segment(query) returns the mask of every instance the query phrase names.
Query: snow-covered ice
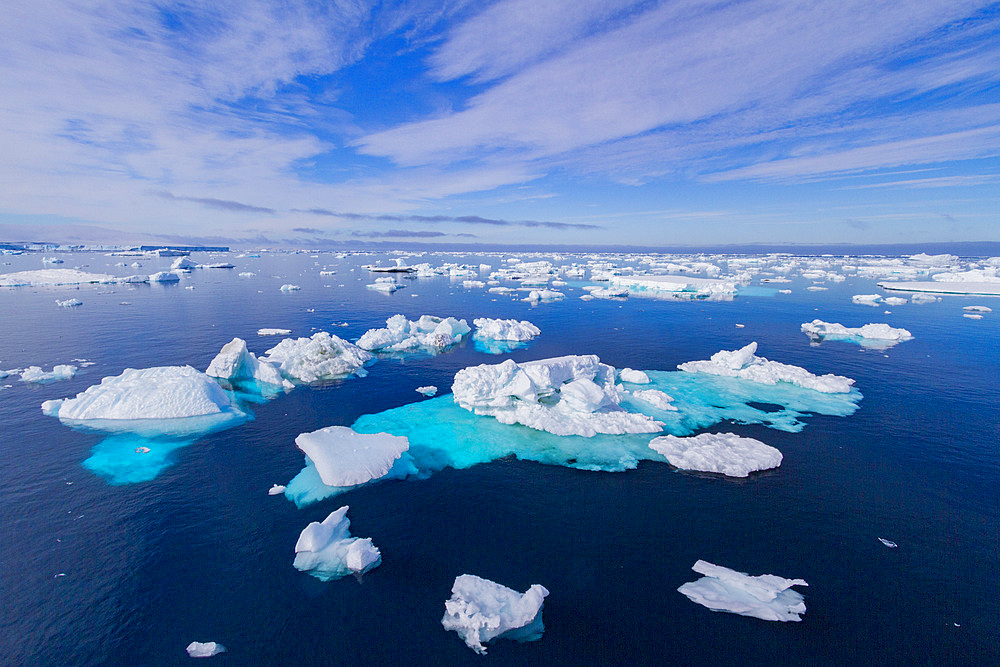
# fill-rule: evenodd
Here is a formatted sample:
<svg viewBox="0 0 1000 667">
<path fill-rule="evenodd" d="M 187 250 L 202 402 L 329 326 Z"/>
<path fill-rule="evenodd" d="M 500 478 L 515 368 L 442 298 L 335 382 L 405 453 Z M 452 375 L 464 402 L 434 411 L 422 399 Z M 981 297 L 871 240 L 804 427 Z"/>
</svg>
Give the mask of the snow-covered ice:
<svg viewBox="0 0 1000 667">
<path fill-rule="evenodd" d="M 186 647 L 186 651 L 191 658 L 203 658 L 212 657 L 227 650 L 223 645 L 216 642 L 201 642 L 193 641 Z"/>
<path fill-rule="evenodd" d="M 597 434 L 654 433 L 661 430 L 661 425 L 650 417 L 625 411 L 620 405 L 622 395 L 615 385 L 615 369 L 602 363 L 596 355 L 571 355 L 544 360 L 517 363 L 509 359 L 500 364 L 465 368 L 456 374 L 452 388 L 455 402 L 478 415 L 489 415 L 506 424 L 517 423 L 558 435 L 592 436 Z"/>
<path fill-rule="evenodd" d="M 705 576 L 696 581 L 683 584 L 677 590 L 694 602 L 715 611 L 724 611 L 771 621 L 801 621 L 801 614 L 805 613 L 806 608 L 802 594 L 790 589 L 794 586 L 808 586 L 803 579 L 787 579 L 769 574 L 753 576 L 710 563 L 699 559 L 692 568 L 696 572 Z"/>
<path fill-rule="evenodd" d="M 390 470 L 395 462 L 409 448 L 408 439 L 387 434 L 360 434 L 345 426 L 330 426 L 316 431 L 299 434 L 294 443 L 312 461 L 324 485 L 335 487 L 355 486 L 382 477 Z"/>
<path fill-rule="evenodd" d="M 268 495 L 272 496 L 279 495 L 283 494 L 287 488 L 283 485 L 273 484 L 271 488 L 268 491 Z"/>
<path fill-rule="evenodd" d="M 738 281 L 686 276 L 666 275 L 633 275 L 631 276 L 610 276 L 610 283 L 615 286 L 628 289 L 632 293 L 652 292 L 671 293 L 676 295 L 705 296 L 723 294 L 733 295 L 738 291 Z"/>
<path fill-rule="evenodd" d="M 0 275 L 0 287 L 33 286 L 48 286 L 71 285 L 99 283 L 112 283 L 116 281 L 115 275 L 90 273 L 74 269 L 42 269 L 16 272 Z"/>
<path fill-rule="evenodd" d="M 309 338 L 285 339 L 269 350 L 259 360 L 279 367 L 282 377 L 295 382 L 310 383 L 339 378 L 353 373 L 364 375 L 363 365 L 374 357 L 370 353 L 349 342 L 327 332 L 318 332 Z"/>
<path fill-rule="evenodd" d="M 880 349 L 884 349 L 905 341 L 912 340 L 913 336 L 908 330 L 901 328 L 895 328 L 883 323 L 870 323 L 860 327 L 846 327 L 838 323 L 829 323 L 815 318 L 812 322 L 801 324 L 801 331 L 809 335 L 811 339 L 818 341 L 823 340 L 844 340 L 857 343 L 864 347 Z"/>
<path fill-rule="evenodd" d="M 530 290 L 527 297 L 521 300 L 527 302 L 538 302 L 553 301 L 565 298 L 565 294 L 556 290 L 544 289 L 539 290 Z"/>
<path fill-rule="evenodd" d="M 425 396 L 432 397 L 437 393 L 438 389 L 436 386 L 423 386 L 416 388 L 417 392 Z"/>
<path fill-rule="evenodd" d="M 703 433 L 695 436 L 679 437 L 668 435 L 655 438 L 649 443 L 650 448 L 662 455 L 673 465 L 679 469 L 716 473 L 734 477 L 747 477 L 749 473 L 779 467 L 783 457 L 780 451 L 755 439 L 727 433 Z"/>
<path fill-rule="evenodd" d="M 370 538 L 357 538 L 350 535 L 350 520 L 345 516 L 350 506 L 344 506 L 331 513 L 323 522 L 311 522 L 301 533 L 295 546 L 294 567 L 324 581 L 334 580 L 352 573 L 362 574 L 381 564 L 381 554 Z"/>
<path fill-rule="evenodd" d="M 882 296 L 878 294 L 861 294 L 852 296 L 852 301 L 857 304 L 872 306 L 877 306 L 882 299 Z M 880 288 L 883 285 L 879 284 Z"/>
<path fill-rule="evenodd" d="M 273 328 L 260 328 L 257 332 L 258 336 L 291 335 L 291 329 Z"/>
<path fill-rule="evenodd" d="M 649 376 L 644 372 L 640 370 L 636 370 L 629 368 L 624 368 L 619 371 L 619 379 L 623 382 L 634 384 L 648 384 L 650 380 Z"/>
<path fill-rule="evenodd" d="M 478 338 L 521 342 L 531 340 L 541 333 L 538 327 L 530 322 L 524 320 L 508 319 L 477 318 L 472 321 L 476 328 L 474 337 Z"/>
<path fill-rule="evenodd" d="M 632 397 L 638 400 L 646 403 L 660 410 L 669 411 L 678 411 L 677 407 L 673 405 L 673 398 L 661 390 L 653 389 L 637 389 L 630 392 Z"/>
<path fill-rule="evenodd" d="M 76 307 L 81 305 L 84 303 L 80 300 L 75 298 L 64 300 L 56 300 L 55 303 L 60 307 L 67 308 Z"/>
<path fill-rule="evenodd" d="M 281 369 L 276 364 L 260 360 L 252 353 L 248 351 L 246 342 L 239 338 L 235 338 L 222 348 L 216 357 L 210 363 L 206 371 L 207 375 L 236 383 L 256 382 L 261 384 L 290 389 L 295 385 L 282 377 Z"/>
<path fill-rule="evenodd" d="M 152 283 L 167 283 L 178 282 L 180 279 L 179 275 L 175 272 L 171 271 L 162 271 L 149 275 L 148 280 Z"/>
<path fill-rule="evenodd" d="M 787 382 L 804 388 L 826 393 L 849 393 L 855 381 L 846 377 L 829 374 L 817 376 L 799 367 L 772 361 L 756 356 L 757 343 L 753 342 L 735 351 L 721 351 L 712 355 L 709 361 L 695 361 L 679 364 L 678 369 L 687 372 L 697 372 L 730 377 L 736 377 L 764 384 L 775 384 L 779 382 Z"/>
<path fill-rule="evenodd" d="M 20 379 L 23 382 L 42 384 L 74 378 L 78 366 L 67 364 L 60 364 L 53 367 L 52 371 L 47 372 L 42 370 L 42 368 L 37 366 L 30 366 L 21 372 Z"/>
<path fill-rule="evenodd" d="M 425 315 L 414 321 L 409 321 L 400 313 L 387 319 L 385 328 L 370 329 L 358 340 L 357 345 L 364 350 L 389 352 L 410 351 L 420 349 L 440 350 L 446 347 L 459 343 L 471 330 L 466 321 L 451 317 L 443 318 Z"/>
<path fill-rule="evenodd" d="M 980 282 L 962 281 L 948 282 L 934 280 L 936 281 L 879 282 L 878 286 L 883 289 L 895 291 L 922 292 L 946 294 L 991 295 L 1000 295 L 1000 282 Z"/>
<path fill-rule="evenodd" d="M 293 284 L 283 284 L 279 289 L 279 291 L 286 292 L 296 291 L 301 290 L 300 286 Z"/>
<path fill-rule="evenodd" d="M 489 580 L 474 575 L 464 574 L 457 577 L 453 585 L 451 598 L 445 602 L 445 613 L 441 623 L 446 630 L 457 632 L 460 638 L 478 654 L 484 655 L 487 651 L 483 644 L 500 637 L 522 641 L 534 641 L 540 639 L 544 631 L 542 619 L 542 608 L 549 591 L 539 584 L 534 584 L 523 594 Z"/>
</svg>

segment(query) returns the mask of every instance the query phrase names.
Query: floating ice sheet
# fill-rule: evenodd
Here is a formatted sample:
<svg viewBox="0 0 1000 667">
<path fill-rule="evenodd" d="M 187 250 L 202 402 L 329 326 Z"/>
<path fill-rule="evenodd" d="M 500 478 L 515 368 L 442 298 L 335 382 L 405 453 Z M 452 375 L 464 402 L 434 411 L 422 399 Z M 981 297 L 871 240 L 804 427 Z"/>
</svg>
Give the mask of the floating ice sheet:
<svg viewBox="0 0 1000 667">
<path fill-rule="evenodd" d="M 737 350 L 716 352 L 708 361 L 695 361 L 679 364 L 678 368 L 682 371 L 740 378 L 763 384 L 788 383 L 826 393 L 849 393 L 855 380 L 846 377 L 829 374 L 817 376 L 799 367 L 769 360 L 763 357 L 756 357 L 757 343 L 753 342 Z"/>
<path fill-rule="evenodd" d="M 469 648 L 482 655 L 486 654 L 486 648 L 483 644 L 499 637 L 525 642 L 539 640 L 545 630 L 542 620 L 542 608 L 549 591 L 539 584 L 534 584 L 523 594 L 494 582 L 472 575 L 465 574 L 457 577 L 452 588 L 452 597 L 445 602 L 445 613 L 441 623 L 446 630 L 457 632 Z"/>
<path fill-rule="evenodd" d="M 743 437 L 728 433 L 703 433 L 696 436 L 680 437 L 669 435 L 657 437 L 649 443 L 650 448 L 662 455 L 674 466 L 681 469 L 722 474 L 733 477 L 747 477 L 749 473 L 778 467 L 783 459 L 780 451 L 755 439 Z"/>
<path fill-rule="evenodd" d="M 816 319 L 811 322 L 802 324 L 800 329 L 815 342 L 826 340 L 836 340 L 854 343 L 866 348 L 877 349 L 886 349 L 904 341 L 912 340 L 913 336 L 907 329 L 895 328 L 883 323 L 870 323 L 860 327 L 846 327 L 838 323 L 829 323 Z"/>
<path fill-rule="evenodd" d="M 792 590 L 791 586 L 808 586 L 803 579 L 788 579 L 768 574 L 753 576 L 709 563 L 699 559 L 692 568 L 696 572 L 705 576 L 696 581 L 683 584 L 677 590 L 695 602 L 715 611 L 724 611 L 771 621 L 801 621 L 801 616 L 806 610 L 802 594 Z"/>
</svg>

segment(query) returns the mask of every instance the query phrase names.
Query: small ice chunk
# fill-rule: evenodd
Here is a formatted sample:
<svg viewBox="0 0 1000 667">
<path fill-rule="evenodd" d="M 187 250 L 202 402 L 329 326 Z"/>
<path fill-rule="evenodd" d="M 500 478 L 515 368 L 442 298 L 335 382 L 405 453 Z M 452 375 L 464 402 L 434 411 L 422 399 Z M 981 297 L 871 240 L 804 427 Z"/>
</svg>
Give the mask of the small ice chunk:
<svg viewBox="0 0 1000 667">
<path fill-rule="evenodd" d="M 416 388 L 417 392 L 429 397 L 433 396 L 437 393 L 438 389 L 436 386 L 424 386 Z"/>
<path fill-rule="evenodd" d="M 969 312 L 987 313 L 992 312 L 992 309 L 988 307 L 979 305 L 970 305 L 965 307 L 964 305 L 963 310 Z"/>
<path fill-rule="evenodd" d="M 226 651 L 226 649 L 223 645 L 216 642 L 199 642 L 193 641 L 187 646 L 186 650 L 189 656 L 193 658 L 204 658 L 211 657 Z"/>
<path fill-rule="evenodd" d="M 408 439 L 383 433 L 375 434 L 360 434 L 345 426 L 330 426 L 313 432 L 303 433 L 296 437 L 295 444 L 312 461 L 324 484 L 334 487 L 354 486 L 384 476 L 392 467 L 395 462 L 409 447 Z"/>
<path fill-rule="evenodd" d="M 646 384 L 650 383 L 650 379 L 646 373 L 640 370 L 636 370 L 629 368 L 625 368 L 619 371 L 619 379 L 623 382 L 634 384 Z"/>
<path fill-rule="evenodd" d="M 686 362 L 678 365 L 679 369 L 686 372 L 699 372 L 728 377 L 735 377 L 773 386 L 779 382 L 787 382 L 800 387 L 826 393 L 849 393 L 855 381 L 850 378 L 829 374 L 817 376 L 799 367 L 772 361 L 756 356 L 757 343 L 753 342 L 735 351 L 721 351 L 712 355 L 710 360 Z"/>
<path fill-rule="evenodd" d="M 691 569 L 705 576 L 696 581 L 683 584 L 677 590 L 694 602 L 715 611 L 724 611 L 771 621 L 801 621 L 801 616 L 806 610 L 802 594 L 792 590 L 792 586 L 808 586 L 803 579 L 788 579 L 768 574 L 753 576 L 709 563 L 699 559 Z"/>
<path fill-rule="evenodd" d="M 752 472 L 780 467 L 782 456 L 780 451 L 753 438 L 748 438 L 726 433 L 703 433 L 696 436 L 680 437 L 669 435 L 654 438 L 648 446 L 662 455 L 674 466 L 681 469 L 717 473 L 733 477 L 746 477 Z"/>
<path fill-rule="evenodd" d="M 301 533 L 295 547 L 294 567 L 324 581 L 334 580 L 351 573 L 362 574 L 378 566 L 381 562 L 380 550 L 374 546 L 371 539 L 352 537 L 349 532 L 350 520 L 345 516 L 350 506 L 343 506 L 329 515 L 323 522 L 311 522 Z"/>
<path fill-rule="evenodd" d="M 283 485 L 273 484 L 271 488 L 268 491 L 268 495 L 273 496 L 283 494 L 287 488 Z"/>
<path fill-rule="evenodd" d="M 532 585 L 524 594 L 475 575 L 463 574 L 455 578 L 451 598 L 445 602 L 445 613 L 441 623 L 446 630 L 457 632 L 460 638 L 478 654 L 485 655 L 487 651 L 484 644 L 498 637 L 503 637 L 522 641 L 534 641 L 540 639 L 544 631 L 541 613 L 545 598 L 550 592 L 539 584 Z"/>
<path fill-rule="evenodd" d="M 285 339 L 269 350 L 260 360 L 278 366 L 284 378 L 299 382 L 309 383 L 342 377 L 356 372 L 363 375 L 362 366 L 373 358 L 370 353 L 334 335 L 324 332 L 318 332 L 310 338 Z"/>
<path fill-rule="evenodd" d="M 163 283 L 177 282 L 181 279 L 177 273 L 170 271 L 162 271 L 149 275 L 148 280 L 152 283 L 156 282 Z"/>
<path fill-rule="evenodd" d="M 564 298 L 565 294 L 556 290 L 542 289 L 540 290 L 531 290 L 526 298 L 522 299 L 522 301 L 535 303 L 545 301 L 552 301 Z"/>
<path fill-rule="evenodd" d="M 981 314 L 977 314 L 963 313 L 963 317 L 969 319 L 977 320 L 981 320 L 983 316 Z"/>
<path fill-rule="evenodd" d="M 300 286 L 292 284 L 284 284 L 280 287 L 280 291 L 284 292 L 288 292 L 301 290 Z"/>
<path fill-rule="evenodd" d="M 528 341 L 541 334 L 539 328 L 530 322 L 522 320 L 508 319 L 475 318 L 473 323 L 477 329 L 474 335 L 475 338 L 512 341 Z"/>
<path fill-rule="evenodd" d="M 814 340 L 847 340 L 859 342 L 862 346 L 884 348 L 905 341 L 912 340 L 913 336 L 908 330 L 901 328 L 896 328 L 884 323 L 870 323 L 860 327 L 846 327 L 838 323 L 829 323 L 815 318 L 812 322 L 801 324 L 801 331 L 808 335 Z"/>
<path fill-rule="evenodd" d="M 172 263 L 170 267 L 170 271 L 190 271 L 193 269 L 198 268 L 198 265 L 187 256 L 180 257 L 177 257 Z"/>
<path fill-rule="evenodd" d="M 891 306 L 895 306 L 907 304 L 909 300 L 907 298 L 899 297 L 887 297 L 884 299 L 884 303 Z"/>
<path fill-rule="evenodd" d="M 76 307 L 81 305 L 84 303 L 80 300 L 75 298 L 64 300 L 56 300 L 55 303 L 60 307 L 67 308 Z"/>
<path fill-rule="evenodd" d="M 878 540 L 885 546 L 889 548 L 896 548 L 899 546 L 894 542 L 884 538 L 879 537 Z"/>
<path fill-rule="evenodd" d="M 864 305 L 875 306 L 882 300 L 882 296 L 878 294 L 861 294 L 852 296 L 852 301 L 855 303 Z"/>
<path fill-rule="evenodd" d="M 281 371 L 278 365 L 259 359 L 252 353 L 248 351 L 245 341 L 239 338 L 235 338 L 220 349 L 219 353 L 212 361 L 206 371 L 207 375 L 235 382 L 246 381 L 255 381 L 264 384 L 291 389 L 294 385 L 282 377 Z"/>
<path fill-rule="evenodd" d="M 257 332 L 258 336 L 288 335 L 291 334 L 291 329 L 273 328 L 260 328 Z"/>
<path fill-rule="evenodd" d="M 21 373 L 20 380 L 23 382 L 43 384 L 61 380 L 70 379 L 75 376 L 77 370 L 77 366 L 66 364 L 54 365 L 52 372 L 44 372 L 41 367 L 35 366 L 30 366 Z"/>
<path fill-rule="evenodd" d="M 668 411 L 676 411 L 679 409 L 672 404 L 673 398 L 661 390 L 653 389 L 641 390 L 637 389 L 630 392 L 634 398 L 644 402 L 658 409 Z"/>
</svg>

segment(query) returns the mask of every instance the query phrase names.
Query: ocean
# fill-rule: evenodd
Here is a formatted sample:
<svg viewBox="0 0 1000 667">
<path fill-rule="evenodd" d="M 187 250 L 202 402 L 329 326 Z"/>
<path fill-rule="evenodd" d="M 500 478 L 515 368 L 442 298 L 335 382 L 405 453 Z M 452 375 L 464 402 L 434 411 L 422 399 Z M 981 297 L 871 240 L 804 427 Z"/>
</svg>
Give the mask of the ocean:
<svg viewBox="0 0 1000 667">
<path fill-rule="evenodd" d="M 411 279 L 391 295 L 366 288 L 376 278 L 363 265 L 389 262 L 396 255 L 349 253 L 204 254 L 196 262 L 231 261 L 235 269 L 195 269 L 178 283 L 0 288 L 0 370 L 71 363 L 81 367 L 72 379 L 37 385 L 7 376 L 0 391 L 0 662 L 7 665 L 185 665 L 191 641 L 218 641 L 228 648 L 214 662 L 245 665 L 430 664 L 994 664 L 1000 661 L 1000 392 L 1000 301 L 990 297 L 944 296 L 933 302 L 874 307 L 852 302 L 852 294 L 890 294 L 848 268 L 843 281 L 818 280 L 789 271 L 789 283 L 760 283 L 760 273 L 734 299 L 579 299 L 590 280 L 564 277 L 565 299 L 531 305 L 523 293 L 497 294 L 446 275 Z M 678 470 L 664 461 L 639 460 L 632 469 L 608 472 L 549 464 L 513 453 L 465 468 L 444 467 L 421 479 L 395 479 L 369 484 L 304 507 L 267 493 L 272 484 L 287 484 L 304 466 L 296 435 L 328 426 L 378 422 L 384 413 L 427 400 L 414 389 L 433 384 L 445 398 L 457 371 L 470 366 L 591 353 L 613 367 L 663 371 L 753 342 L 767 359 L 852 378 L 861 397 L 853 414 L 805 413 L 799 432 L 725 420 L 702 430 L 754 437 L 783 452 L 781 467 L 737 479 Z M 325 330 L 351 342 L 399 312 L 412 320 L 422 315 L 513 318 L 537 324 L 542 335 L 508 354 L 488 354 L 469 339 L 442 352 L 383 356 L 366 367 L 367 375 L 305 386 L 248 407 L 254 418 L 176 449 L 156 478 L 122 485 L 83 466 L 105 435 L 73 429 L 40 411 L 42 401 L 70 397 L 125 369 L 188 364 L 203 371 L 224 344 L 239 336 L 259 355 L 282 338 L 257 336 L 260 327 L 290 328 L 293 338 Z M 481 658 L 440 623 L 456 575 L 475 574 L 521 591 L 536 583 L 545 585 L 544 635 L 535 642 L 493 641 Z M 804 579 L 805 612 L 800 623 L 777 623 L 707 610 L 676 591 L 699 576 L 690 569 L 699 558 L 743 572 Z M 303 527 L 348 504 L 352 535 L 371 538 L 382 554 L 382 564 L 359 578 L 322 582 L 292 567 L 294 545 Z M 815 345 L 799 326 L 816 318 L 853 327 L 877 321 L 910 330 L 914 338 L 882 351 L 831 339 Z M 63 266 L 121 275 L 165 270 L 173 259 L 66 252 Z M 484 282 L 512 253 L 445 255 L 406 256 L 407 263 L 468 264 Z M 43 268 L 39 253 L 2 257 L 1 273 Z M 593 260 L 583 255 L 542 256 L 558 267 Z M 643 266 L 638 255 L 600 258 L 621 267 Z M 978 320 L 963 317 L 969 304 L 993 307 Z M 825 258 L 826 264 L 855 266 L 867 260 Z M 766 258 L 769 272 L 793 257 Z M 54 304 L 72 297 L 84 302 L 75 308 Z M 479 417 L 485 439 L 494 418 Z"/>
</svg>

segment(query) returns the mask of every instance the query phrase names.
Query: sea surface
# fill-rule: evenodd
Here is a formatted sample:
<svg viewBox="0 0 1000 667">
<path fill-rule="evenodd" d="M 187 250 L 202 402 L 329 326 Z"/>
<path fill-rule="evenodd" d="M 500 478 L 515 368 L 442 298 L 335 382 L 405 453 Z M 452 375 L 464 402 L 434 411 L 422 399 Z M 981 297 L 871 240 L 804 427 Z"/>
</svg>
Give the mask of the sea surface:
<svg viewBox="0 0 1000 667">
<path fill-rule="evenodd" d="M 0 663 L 7 665 L 187 665 L 190 641 L 218 641 L 229 649 L 208 664 L 254 665 L 649 664 L 999 664 L 1000 647 L 1000 298 L 947 296 L 933 303 L 873 307 L 852 303 L 851 295 L 881 293 L 872 280 L 851 275 L 821 291 L 805 291 L 811 279 L 765 285 L 756 280 L 733 300 L 579 300 L 588 281 L 570 278 L 564 301 L 534 305 L 444 276 L 414 279 L 392 295 L 365 288 L 375 278 L 362 265 L 391 259 L 381 254 L 202 254 L 195 261 L 232 261 L 236 269 L 198 269 L 171 285 L 0 288 L 0 369 L 81 365 L 75 378 L 43 385 L 25 384 L 15 374 L 0 381 L 0 480 Z M 447 395 L 455 372 L 470 365 L 594 353 L 611 366 L 662 371 L 755 341 L 768 359 L 853 378 L 863 397 L 852 416 L 809 415 L 800 433 L 726 421 L 708 429 L 758 438 L 784 452 L 781 468 L 739 479 L 678 471 L 665 462 L 645 461 L 623 472 L 586 471 L 509 457 L 459 470 L 447 468 L 425 479 L 391 480 L 365 486 L 301 509 L 267 489 L 287 482 L 304 467 L 296 435 L 425 400 L 415 388 L 433 384 Z M 384 358 L 366 367 L 369 375 L 304 387 L 251 407 L 253 419 L 173 451 L 171 465 L 152 481 L 114 485 L 82 465 L 104 436 L 72 429 L 39 411 L 42 401 L 71 396 L 126 368 L 187 364 L 203 370 L 224 344 L 239 336 L 259 355 L 281 339 L 256 335 L 259 327 L 291 328 L 293 337 L 326 331 L 352 341 L 395 314 L 528 319 L 543 331 L 531 344 L 503 355 L 486 354 L 469 340 L 443 353 Z M 547 587 L 543 637 L 534 643 L 494 640 L 484 658 L 440 625 L 452 582 L 466 572 L 524 591 L 535 582 Z M 777 623 L 709 611 L 676 592 L 679 585 L 699 578 L 690 568 L 699 558 L 743 572 L 804 579 L 807 610 L 800 623 Z M 382 553 L 382 564 L 362 577 L 323 582 L 291 567 L 300 530 L 346 503 L 355 536 L 371 537 Z M 799 326 L 816 318 L 851 326 L 880 321 L 910 330 L 915 338 L 883 351 L 830 340 L 814 346 Z M 125 275 L 166 269 L 171 258 L 126 258 L 80 253 L 61 255 L 67 267 Z M 510 254 L 423 255 L 407 262 L 488 264 L 497 269 Z M 40 254 L 1 257 L 0 273 L 43 268 Z M 993 307 L 980 321 L 962 317 L 966 304 Z M 72 309 L 54 303 L 72 297 L 84 303 Z M 557 266 L 584 258 L 551 258 Z"/>
</svg>

